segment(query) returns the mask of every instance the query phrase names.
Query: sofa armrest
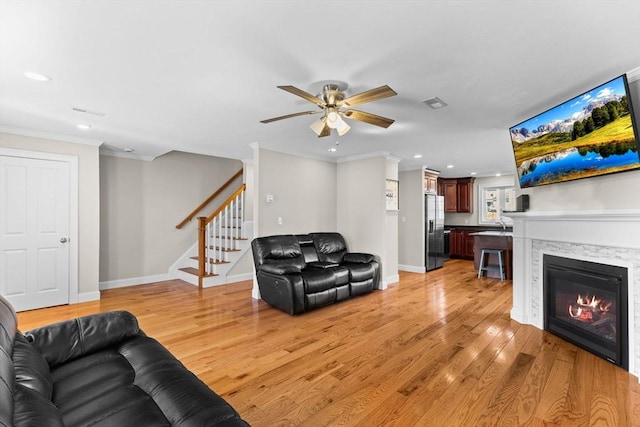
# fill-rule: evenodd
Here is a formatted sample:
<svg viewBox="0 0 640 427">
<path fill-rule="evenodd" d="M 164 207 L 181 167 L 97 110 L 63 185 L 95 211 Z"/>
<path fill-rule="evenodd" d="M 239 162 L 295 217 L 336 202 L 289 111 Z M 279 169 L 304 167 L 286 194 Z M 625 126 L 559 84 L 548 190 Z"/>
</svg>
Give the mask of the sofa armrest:
<svg viewBox="0 0 640 427">
<path fill-rule="evenodd" d="M 58 365 L 79 357 L 117 344 L 135 336 L 144 334 L 139 328 L 137 320 L 133 314 L 125 311 L 112 311 L 82 317 L 53 324 L 34 329 L 24 334 L 43 355 L 51 367 Z"/>
<path fill-rule="evenodd" d="M 279 309 L 291 315 L 304 312 L 305 311 L 304 290 L 304 284 L 301 274 L 296 274 L 278 275 L 266 272 L 261 268 L 256 275 L 261 298 L 270 305 Z"/>
<path fill-rule="evenodd" d="M 375 259 L 374 255 L 366 253 L 346 253 L 343 258 L 343 262 L 358 263 L 369 263 L 375 260 Z"/>
<path fill-rule="evenodd" d="M 307 266 L 314 268 L 325 269 L 338 267 L 340 265 L 337 263 L 329 262 L 315 261 L 307 263 Z"/>
<path fill-rule="evenodd" d="M 263 264 L 259 267 L 261 271 L 273 274 L 280 275 L 297 273 L 301 273 L 301 268 L 295 265 L 285 264 L 278 265 L 274 264 Z"/>
</svg>

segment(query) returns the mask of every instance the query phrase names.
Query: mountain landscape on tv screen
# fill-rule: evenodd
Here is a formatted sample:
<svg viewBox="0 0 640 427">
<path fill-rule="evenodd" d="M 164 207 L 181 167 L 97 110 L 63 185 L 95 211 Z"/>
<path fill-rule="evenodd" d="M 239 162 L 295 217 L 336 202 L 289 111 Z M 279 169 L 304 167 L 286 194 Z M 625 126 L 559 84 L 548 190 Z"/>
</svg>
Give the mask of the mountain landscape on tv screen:
<svg viewBox="0 0 640 427">
<path fill-rule="evenodd" d="M 594 109 L 603 107 L 609 102 L 613 101 L 623 103 L 623 97 L 626 104 L 626 95 L 613 94 L 605 98 L 593 101 L 583 108 L 581 112 L 563 120 L 555 120 L 549 123 L 537 126 L 537 128 L 530 130 L 524 127 L 511 129 L 511 140 L 520 143 L 530 139 L 542 136 L 550 132 L 561 133 L 572 133 L 575 121 L 582 121 L 590 117 Z"/>
<path fill-rule="evenodd" d="M 640 161 L 629 101 L 624 80 L 622 76 L 511 128 L 510 133 L 521 187 L 529 187 L 640 168 Z"/>
</svg>

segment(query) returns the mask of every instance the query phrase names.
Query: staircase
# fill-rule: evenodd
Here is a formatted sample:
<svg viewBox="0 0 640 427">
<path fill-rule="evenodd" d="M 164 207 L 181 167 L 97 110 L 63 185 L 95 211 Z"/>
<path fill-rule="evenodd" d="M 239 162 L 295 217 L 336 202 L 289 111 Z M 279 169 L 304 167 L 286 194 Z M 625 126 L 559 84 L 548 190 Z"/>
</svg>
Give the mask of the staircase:
<svg viewBox="0 0 640 427">
<path fill-rule="evenodd" d="M 169 270 L 170 277 L 178 278 L 202 288 L 230 283 L 229 273 L 236 264 L 250 248 L 250 240 L 252 236 L 252 224 L 244 221 L 244 199 L 246 187 L 244 183 L 208 217 L 198 217 L 198 240 Z M 226 183 L 182 222 L 175 228 L 180 228 L 191 219 L 208 203 L 237 177 L 241 175 L 242 170 Z"/>
</svg>

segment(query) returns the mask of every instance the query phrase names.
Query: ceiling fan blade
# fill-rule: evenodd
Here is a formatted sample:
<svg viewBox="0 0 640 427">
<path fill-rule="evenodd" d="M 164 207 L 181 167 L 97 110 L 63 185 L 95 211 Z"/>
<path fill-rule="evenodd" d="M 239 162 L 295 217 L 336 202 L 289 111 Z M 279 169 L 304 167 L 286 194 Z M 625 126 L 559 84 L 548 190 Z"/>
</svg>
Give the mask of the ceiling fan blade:
<svg viewBox="0 0 640 427">
<path fill-rule="evenodd" d="M 276 86 L 279 88 L 293 94 L 303 98 L 304 99 L 321 107 L 325 107 L 325 103 L 319 98 L 309 93 L 297 88 L 293 86 Z"/>
<path fill-rule="evenodd" d="M 327 125 L 325 123 L 325 125 L 321 132 L 318 136 L 318 138 L 329 136 L 331 135 L 331 128 Z"/>
<path fill-rule="evenodd" d="M 270 123 L 276 121 L 290 118 L 305 115 L 316 114 L 322 112 L 320 111 L 307 111 L 303 112 L 300 112 L 286 115 L 272 118 L 259 121 L 262 123 Z"/>
<path fill-rule="evenodd" d="M 339 105 L 346 106 L 354 106 L 378 100 L 397 95 L 397 93 L 387 85 L 385 85 L 380 87 L 356 94 L 343 100 Z"/>
<path fill-rule="evenodd" d="M 395 120 L 369 113 L 356 110 L 347 110 L 342 114 L 348 118 L 364 122 L 370 124 L 385 128 L 387 128 L 396 121 Z"/>
</svg>

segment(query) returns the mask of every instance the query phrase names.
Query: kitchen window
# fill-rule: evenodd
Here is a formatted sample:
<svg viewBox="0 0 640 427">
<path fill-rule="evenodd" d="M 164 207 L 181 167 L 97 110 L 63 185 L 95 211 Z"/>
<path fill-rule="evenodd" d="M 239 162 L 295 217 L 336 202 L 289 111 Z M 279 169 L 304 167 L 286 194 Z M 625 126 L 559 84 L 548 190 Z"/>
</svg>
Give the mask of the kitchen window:
<svg viewBox="0 0 640 427">
<path fill-rule="evenodd" d="M 492 185 L 487 186 L 480 186 L 479 191 L 480 195 L 479 200 L 479 224 L 495 224 L 501 221 L 508 225 L 512 225 L 512 219 L 502 215 L 504 211 L 516 211 L 516 204 L 515 187 L 511 185 Z"/>
</svg>

